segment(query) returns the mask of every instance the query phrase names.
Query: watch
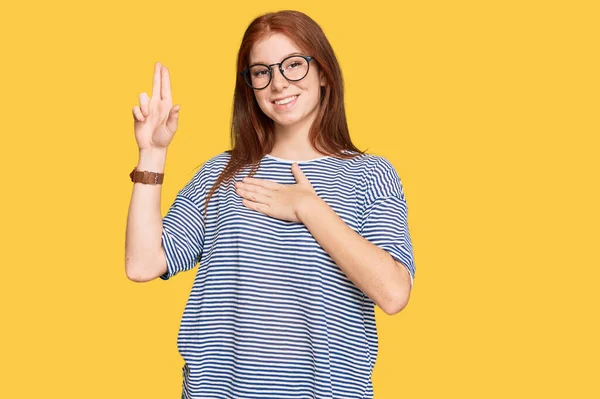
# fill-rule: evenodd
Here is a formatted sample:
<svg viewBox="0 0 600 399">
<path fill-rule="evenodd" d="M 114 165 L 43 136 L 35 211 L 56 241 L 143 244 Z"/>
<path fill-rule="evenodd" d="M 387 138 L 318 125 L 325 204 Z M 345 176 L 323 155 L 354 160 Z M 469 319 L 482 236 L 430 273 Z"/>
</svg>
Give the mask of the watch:
<svg viewBox="0 0 600 399">
<path fill-rule="evenodd" d="M 137 167 L 135 167 L 130 174 L 131 181 L 135 183 L 136 182 L 140 182 L 144 184 L 162 184 L 164 177 L 164 173 L 153 172 L 147 171 L 143 171 L 137 170 Z"/>
</svg>

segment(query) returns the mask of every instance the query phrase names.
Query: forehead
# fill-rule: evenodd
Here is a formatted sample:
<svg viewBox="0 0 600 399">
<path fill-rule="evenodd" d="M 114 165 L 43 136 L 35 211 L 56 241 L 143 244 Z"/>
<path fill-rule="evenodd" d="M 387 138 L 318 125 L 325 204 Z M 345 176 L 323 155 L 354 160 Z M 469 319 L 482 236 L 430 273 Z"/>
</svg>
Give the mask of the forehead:
<svg viewBox="0 0 600 399">
<path fill-rule="evenodd" d="M 249 55 L 249 63 L 252 64 L 258 63 L 269 64 L 277 63 L 291 53 L 302 53 L 301 49 L 286 35 L 279 33 L 273 33 L 273 34 L 254 44 Z"/>
</svg>

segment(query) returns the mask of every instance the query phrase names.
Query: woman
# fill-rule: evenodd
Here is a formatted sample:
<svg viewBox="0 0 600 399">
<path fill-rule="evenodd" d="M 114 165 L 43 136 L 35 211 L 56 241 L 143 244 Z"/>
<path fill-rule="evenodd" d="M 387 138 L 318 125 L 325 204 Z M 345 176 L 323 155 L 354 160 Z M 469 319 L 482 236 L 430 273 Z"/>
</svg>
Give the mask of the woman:
<svg viewBox="0 0 600 399">
<path fill-rule="evenodd" d="M 344 109 L 342 75 L 334 53 L 321 28 L 306 15 L 292 10 L 261 15 L 248 26 L 239 49 L 232 126 L 232 149 L 208 159 L 178 195 L 160 224 L 160 185 L 168 146 L 177 128 L 179 105 L 172 106 L 168 70 L 156 63 L 152 99 L 143 94 L 134 110 L 136 139 L 141 151 L 137 170 L 153 172 L 146 184 L 135 184 L 128 219 L 126 253 L 127 276 L 134 281 L 166 280 L 201 263 L 182 317 L 177 346 L 184 360 L 182 398 L 373 398 L 371 376 L 378 350 L 374 305 L 393 315 L 407 305 L 415 270 L 407 219 L 407 207 L 400 178 L 387 159 L 359 151 L 350 140 Z"/>
</svg>

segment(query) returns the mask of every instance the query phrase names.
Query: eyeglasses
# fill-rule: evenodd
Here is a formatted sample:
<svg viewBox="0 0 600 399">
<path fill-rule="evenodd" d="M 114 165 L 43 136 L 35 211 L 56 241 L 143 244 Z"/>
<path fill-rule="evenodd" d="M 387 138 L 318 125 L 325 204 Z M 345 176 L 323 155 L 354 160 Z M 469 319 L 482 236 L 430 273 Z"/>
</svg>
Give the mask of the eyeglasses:
<svg viewBox="0 0 600 399">
<path fill-rule="evenodd" d="M 273 79 L 273 72 L 271 67 L 277 65 L 282 75 L 289 81 L 298 81 L 303 79 L 308 74 L 310 61 L 315 59 L 311 56 L 294 55 L 286 58 L 279 63 L 269 65 L 263 64 L 253 64 L 240 73 L 244 78 L 245 83 L 252 88 L 257 90 L 261 90 L 267 87 Z"/>
</svg>

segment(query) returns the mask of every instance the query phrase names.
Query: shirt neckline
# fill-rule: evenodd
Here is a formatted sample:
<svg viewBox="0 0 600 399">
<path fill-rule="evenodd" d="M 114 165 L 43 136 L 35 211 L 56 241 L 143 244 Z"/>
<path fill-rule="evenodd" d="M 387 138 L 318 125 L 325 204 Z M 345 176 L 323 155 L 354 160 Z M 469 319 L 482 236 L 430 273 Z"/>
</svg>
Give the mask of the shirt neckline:
<svg viewBox="0 0 600 399">
<path fill-rule="evenodd" d="M 334 158 L 331 156 L 323 156 L 307 160 L 290 160 L 277 157 L 274 156 L 269 154 L 265 154 L 264 158 L 269 158 L 278 161 L 290 164 L 297 163 L 308 163 L 324 159 Z"/>
</svg>

